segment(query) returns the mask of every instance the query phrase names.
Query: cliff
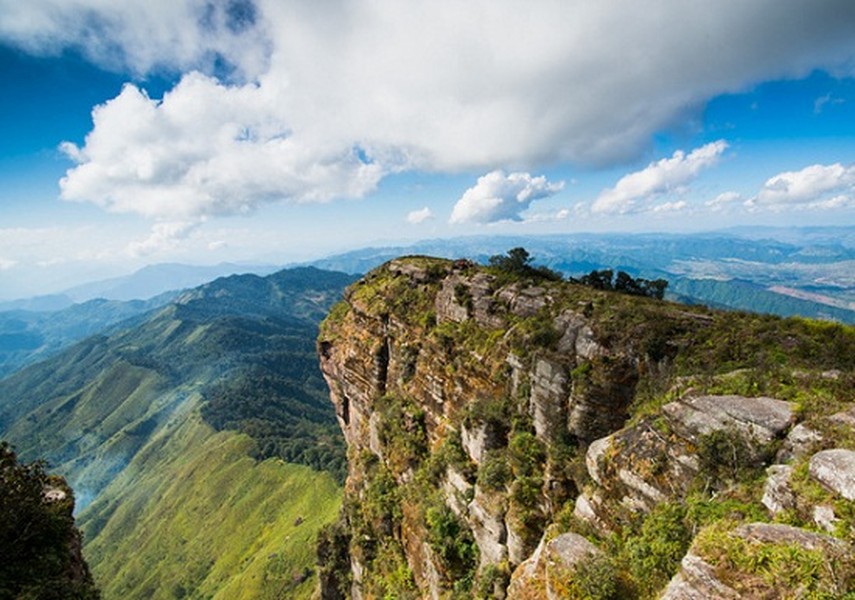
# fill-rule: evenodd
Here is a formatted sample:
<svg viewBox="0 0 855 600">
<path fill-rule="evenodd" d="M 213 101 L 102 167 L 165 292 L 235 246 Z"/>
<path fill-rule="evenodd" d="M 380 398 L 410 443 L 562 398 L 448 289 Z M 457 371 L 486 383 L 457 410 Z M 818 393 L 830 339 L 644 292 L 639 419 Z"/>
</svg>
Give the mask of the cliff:
<svg viewBox="0 0 855 600">
<path fill-rule="evenodd" d="M 855 329 L 840 325 L 716 311 L 596 290 L 531 273 L 522 276 L 461 261 L 411 257 L 391 261 L 352 286 L 322 325 L 318 345 L 321 364 L 348 448 L 349 467 L 341 523 L 327 532 L 321 544 L 322 597 L 385 598 L 681 598 L 841 594 L 853 587 L 855 452 L 853 393 L 855 381 Z"/>
</svg>

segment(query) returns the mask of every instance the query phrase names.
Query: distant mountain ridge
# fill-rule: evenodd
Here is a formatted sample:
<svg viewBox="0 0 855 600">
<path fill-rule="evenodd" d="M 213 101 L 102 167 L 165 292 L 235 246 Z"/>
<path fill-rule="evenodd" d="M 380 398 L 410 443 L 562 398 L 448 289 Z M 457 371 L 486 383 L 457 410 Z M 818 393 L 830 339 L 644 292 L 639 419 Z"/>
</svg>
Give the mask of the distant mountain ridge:
<svg viewBox="0 0 855 600">
<path fill-rule="evenodd" d="M 62 294 L 77 302 L 98 298 L 126 301 L 130 300 L 147 299 L 167 291 L 193 288 L 220 277 L 224 277 L 236 274 L 253 274 L 265 276 L 282 268 L 270 265 L 243 265 L 232 263 L 223 263 L 215 265 L 190 265 L 174 263 L 163 263 L 144 267 L 128 275 L 85 284 L 68 289 Z"/>
<path fill-rule="evenodd" d="M 797 230 L 750 229 L 692 234 L 577 234 L 530 236 L 486 236 L 424 241 L 407 246 L 364 248 L 312 262 L 314 266 L 355 273 L 364 273 L 398 256 L 419 254 L 448 258 L 467 258 L 480 263 L 513 247 L 525 247 L 539 264 L 573 277 L 598 269 L 609 268 L 648 278 L 664 278 L 670 282 L 671 298 L 690 303 L 788 316 L 801 316 L 855 323 L 855 311 L 845 307 L 855 301 L 855 227 Z M 790 293 L 781 293 L 782 287 L 814 295 L 797 297 Z M 828 297 L 832 302 L 817 301 L 823 296 Z M 786 242 L 773 238 L 780 235 Z"/>
</svg>

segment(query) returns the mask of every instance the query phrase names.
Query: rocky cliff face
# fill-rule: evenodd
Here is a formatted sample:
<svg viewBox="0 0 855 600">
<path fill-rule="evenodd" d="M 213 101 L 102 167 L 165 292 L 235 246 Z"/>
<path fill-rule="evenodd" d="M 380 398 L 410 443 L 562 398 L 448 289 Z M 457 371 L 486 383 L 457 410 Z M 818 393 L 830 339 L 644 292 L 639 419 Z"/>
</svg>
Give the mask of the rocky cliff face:
<svg viewBox="0 0 855 600">
<path fill-rule="evenodd" d="M 437 598 L 710 597 L 791 590 L 836 594 L 852 584 L 853 509 L 851 501 L 855 440 L 851 426 L 855 332 L 853 328 L 714 311 L 603 292 L 563 282 L 521 278 L 470 264 L 415 257 L 391 261 L 352 286 L 324 323 L 319 341 L 321 364 L 349 450 L 349 472 L 341 528 L 338 573 L 322 591 L 325 598 Z M 794 555 L 812 565 L 831 564 L 833 569 L 800 567 L 798 581 L 769 578 L 769 573 L 785 572 Z M 746 556 L 768 556 L 763 573 Z"/>
</svg>

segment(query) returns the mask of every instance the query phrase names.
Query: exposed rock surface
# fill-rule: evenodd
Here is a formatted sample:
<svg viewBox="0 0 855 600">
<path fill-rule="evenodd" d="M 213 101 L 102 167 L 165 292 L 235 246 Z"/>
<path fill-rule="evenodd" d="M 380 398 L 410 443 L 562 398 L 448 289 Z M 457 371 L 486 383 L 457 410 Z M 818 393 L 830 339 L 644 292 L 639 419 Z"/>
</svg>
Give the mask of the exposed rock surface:
<svg viewBox="0 0 855 600">
<path fill-rule="evenodd" d="M 726 565 L 719 566 L 716 560 L 703 559 L 694 548 L 682 560 L 680 571 L 673 578 L 661 596 L 661 600 L 697 600 L 713 598 L 732 599 L 748 597 L 769 598 L 781 597 L 782 588 L 779 582 L 743 568 Z M 829 560 L 845 560 L 851 548 L 845 542 L 828 536 L 781 524 L 753 523 L 738 527 L 727 535 L 743 541 L 742 549 L 759 551 L 762 546 L 790 546 L 809 551 L 818 551 Z M 828 568 L 832 575 L 825 584 L 825 591 L 831 592 L 830 598 L 842 591 L 841 586 L 847 586 L 844 578 L 834 580 L 833 568 Z"/>
<path fill-rule="evenodd" d="M 832 449 L 819 452 L 810 458 L 810 472 L 811 476 L 836 493 L 848 500 L 855 501 L 855 451 L 844 449 Z"/>
<path fill-rule="evenodd" d="M 742 596 L 735 590 L 721 582 L 717 577 L 714 567 L 690 551 L 681 561 L 681 568 L 671 581 L 661 596 L 659 600 L 709 600 L 714 598 L 724 600 L 737 599 Z"/>
<path fill-rule="evenodd" d="M 601 553 L 597 547 L 582 536 L 574 533 L 563 533 L 547 542 L 545 536 L 531 556 L 517 568 L 513 576 L 508 591 L 507 600 L 533 600 L 539 598 L 555 600 L 566 597 L 563 591 L 581 562 Z"/>
<path fill-rule="evenodd" d="M 718 432 L 741 441 L 750 451 L 739 459 L 745 462 L 759 464 L 770 458 L 763 454 L 763 449 L 776 438 L 782 437 L 793 418 L 792 405 L 770 398 L 749 398 L 731 395 L 721 396 L 708 396 L 689 397 L 662 406 L 663 421 L 656 423 L 646 420 L 594 442 L 589 446 L 586 456 L 586 466 L 592 481 L 598 485 L 600 497 L 612 498 L 612 503 L 634 511 L 649 511 L 660 502 L 684 497 L 701 468 L 696 449 L 703 437 Z M 608 520 L 605 514 L 600 515 L 592 503 L 585 500 L 579 510 L 582 517 L 591 522 Z M 599 512 L 609 510 L 600 503 Z M 770 494 L 779 491 L 780 486 L 770 490 Z"/>
<path fill-rule="evenodd" d="M 786 510 L 791 509 L 795 506 L 796 500 L 795 494 L 790 484 L 790 479 L 793 470 L 791 466 L 787 465 L 772 465 L 767 470 L 767 478 L 764 487 L 764 493 L 761 501 L 767 508 L 773 516 Z"/>
</svg>

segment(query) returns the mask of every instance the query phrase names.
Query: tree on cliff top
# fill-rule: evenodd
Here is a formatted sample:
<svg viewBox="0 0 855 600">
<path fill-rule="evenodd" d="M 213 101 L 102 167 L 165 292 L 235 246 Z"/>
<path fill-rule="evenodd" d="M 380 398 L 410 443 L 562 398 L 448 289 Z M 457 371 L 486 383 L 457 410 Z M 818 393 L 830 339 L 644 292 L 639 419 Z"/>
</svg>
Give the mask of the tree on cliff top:
<svg viewBox="0 0 855 600">
<path fill-rule="evenodd" d="M 505 274 L 520 278 L 525 277 L 558 281 L 562 279 L 561 274 L 544 266 L 534 267 L 531 263 L 533 259 L 527 250 L 521 247 L 517 247 L 510 250 L 504 255 L 494 255 L 489 258 L 489 266 Z"/>
</svg>

